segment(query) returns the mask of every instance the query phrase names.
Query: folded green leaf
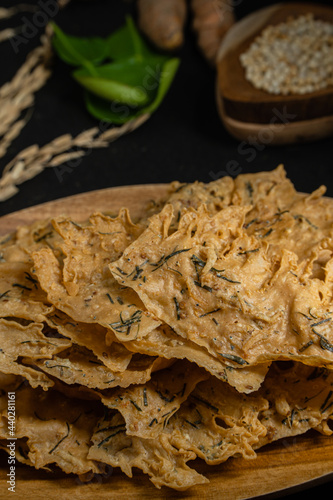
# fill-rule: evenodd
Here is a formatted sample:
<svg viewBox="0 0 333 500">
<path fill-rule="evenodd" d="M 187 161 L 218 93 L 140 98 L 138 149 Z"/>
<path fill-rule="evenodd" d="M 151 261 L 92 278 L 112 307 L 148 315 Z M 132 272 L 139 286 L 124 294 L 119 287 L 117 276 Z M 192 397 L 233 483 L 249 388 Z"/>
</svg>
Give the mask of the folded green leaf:
<svg viewBox="0 0 333 500">
<path fill-rule="evenodd" d="M 92 64 L 97 64 L 103 61 L 107 58 L 109 48 L 107 40 L 99 37 L 90 37 L 88 38 L 71 36 L 66 34 L 53 22 L 52 25 L 54 32 L 54 36 L 52 40 L 53 46 L 60 58 L 68 64 L 75 66 L 85 66 L 87 63 Z"/>
<path fill-rule="evenodd" d="M 159 79 L 159 73 L 161 66 L 158 59 L 138 61 L 131 59 L 119 62 L 106 64 L 95 68 L 95 73 L 93 76 L 88 69 L 84 68 L 79 69 L 73 72 L 73 77 L 85 88 L 98 96 L 111 101 L 115 100 L 132 105 L 141 106 L 148 103 L 150 90 L 154 87 L 158 87 L 158 81 L 147 83 L 152 76 L 151 73 L 157 72 L 157 79 Z"/>
<path fill-rule="evenodd" d="M 122 124 L 143 114 L 152 113 L 157 109 L 163 100 L 172 82 L 180 62 L 178 58 L 173 58 L 163 64 L 160 74 L 158 84 L 151 93 L 151 100 L 147 105 L 142 107 L 127 105 L 116 100 L 110 102 L 97 96 L 90 92 L 85 92 L 85 98 L 87 109 L 91 115 L 98 119 L 109 123 Z"/>
</svg>

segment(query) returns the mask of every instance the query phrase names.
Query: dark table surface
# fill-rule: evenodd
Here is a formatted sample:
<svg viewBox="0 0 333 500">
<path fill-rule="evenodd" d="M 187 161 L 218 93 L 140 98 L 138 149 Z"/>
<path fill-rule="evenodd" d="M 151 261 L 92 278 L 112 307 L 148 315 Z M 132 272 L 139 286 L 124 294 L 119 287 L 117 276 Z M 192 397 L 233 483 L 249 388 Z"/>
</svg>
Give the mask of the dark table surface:
<svg viewBox="0 0 333 500">
<path fill-rule="evenodd" d="M 208 182 L 225 174 L 228 165 L 233 165 L 236 173 L 248 173 L 275 169 L 280 163 L 284 164 L 289 177 L 299 191 L 310 192 L 323 184 L 327 186 L 327 195 L 333 196 L 332 138 L 313 143 L 282 146 L 258 146 L 255 142 L 247 148 L 227 133 L 218 116 L 214 96 L 215 72 L 204 60 L 197 48 L 195 36 L 188 22 L 185 46 L 177 54 L 182 60 L 174 82 L 165 100 L 155 114 L 140 128 L 116 141 L 107 148 L 93 150 L 73 166 L 62 172 L 47 169 L 33 179 L 22 184 L 17 195 L 4 202 L 0 202 L 0 215 L 59 198 L 102 188 L 134 184 L 161 183 L 174 181 L 189 182 L 197 180 Z M 56 58 L 54 62 L 52 76 L 43 89 L 37 92 L 35 104 L 28 123 L 19 136 L 12 144 L 5 158 L 0 159 L 0 171 L 23 148 L 36 143 L 41 146 L 64 133 L 75 135 L 98 124 L 85 110 L 81 91 L 70 77 L 68 67 Z M 124 23 L 125 15 L 129 13 L 135 17 L 135 2 L 122 0 L 74 1 L 68 7 L 56 15 L 55 20 L 65 31 L 74 35 L 96 35 L 105 36 Z M 44 28 L 39 28 L 36 35 L 20 46 L 17 55 L 9 41 L 0 44 L 0 57 L 1 63 L 0 85 L 11 79 L 30 51 L 38 44 Z M 234 0 L 237 19 L 259 8 L 277 2 L 265 1 Z M 32 20 L 32 15 L 21 14 L 9 22 L 1 21 L 0 30 L 9 25 L 21 24 L 23 17 Z M 326 491 L 327 484 L 310 490 L 318 496 Z M 13 6 L 13 0 L 1 0 L 1 6 Z M 285 498 L 303 498 L 304 493 L 295 493 Z"/>
</svg>

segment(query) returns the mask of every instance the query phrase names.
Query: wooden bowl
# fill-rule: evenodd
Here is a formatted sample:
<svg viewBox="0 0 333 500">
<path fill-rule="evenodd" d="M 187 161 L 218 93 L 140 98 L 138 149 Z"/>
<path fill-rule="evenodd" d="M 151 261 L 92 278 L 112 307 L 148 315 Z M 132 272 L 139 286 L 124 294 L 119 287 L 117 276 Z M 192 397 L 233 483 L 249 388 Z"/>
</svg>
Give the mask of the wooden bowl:
<svg viewBox="0 0 333 500">
<path fill-rule="evenodd" d="M 290 16 L 297 17 L 304 14 L 312 13 L 315 19 L 320 19 L 333 23 L 333 8 L 325 5 L 296 3 L 281 3 L 256 11 L 238 22 L 228 31 L 220 46 L 217 59 L 217 68 L 216 95 L 218 110 L 222 120 L 227 130 L 238 139 L 247 141 L 254 136 L 258 142 L 268 144 L 283 144 L 318 140 L 333 135 L 333 86 L 313 92 L 305 94 L 275 95 L 254 87 L 245 77 L 245 72 L 240 62 L 240 55 L 247 50 L 257 36 L 269 25 L 275 25 L 285 21 Z"/>
</svg>

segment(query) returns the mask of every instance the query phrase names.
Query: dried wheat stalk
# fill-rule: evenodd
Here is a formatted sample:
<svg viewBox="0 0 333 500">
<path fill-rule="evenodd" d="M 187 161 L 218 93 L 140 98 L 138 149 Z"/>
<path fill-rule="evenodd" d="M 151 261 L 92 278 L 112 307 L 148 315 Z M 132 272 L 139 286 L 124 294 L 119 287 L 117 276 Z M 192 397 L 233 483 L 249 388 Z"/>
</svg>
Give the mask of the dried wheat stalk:
<svg viewBox="0 0 333 500">
<path fill-rule="evenodd" d="M 12 7 L 6 8 L 0 6 L 0 20 L 8 19 L 22 12 L 36 12 L 39 7 L 35 5 L 29 4 L 19 4 Z M 6 28 L 0 32 L 0 43 L 14 37 L 21 32 L 23 26 L 19 26 L 14 28 Z"/>
<path fill-rule="evenodd" d="M 16 138 L 27 121 L 26 117 L 22 120 L 21 116 L 22 112 L 33 105 L 34 101 L 34 95 L 40 88 L 44 86 L 51 74 L 49 65 L 52 55 L 49 29 L 41 38 L 41 45 L 31 51 L 26 60 L 14 76 L 12 80 L 3 85 L 0 89 L 0 158 L 4 156 L 12 141 Z"/>
<path fill-rule="evenodd" d="M 40 88 L 44 86 L 51 74 L 49 67 L 49 63 L 52 57 L 51 41 L 52 31 L 48 25 L 45 33 L 41 38 L 41 45 L 32 51 L 28 56 L 25 62 L 17 72 L 13 79 L 5 84 L 0 89 L 0 158 L 5 155 L 11 143 L 19 134 L 24 126 L 27 122 L 27 118 L 19 119 L 23 111 L 34 104 L 34 95 Z M 39 8 L 39 6 L 28 4 L 20 4 L 7 8 L 0 7 L 0 20 L 9 18 L 21 12 L 36 12 Z M 21 31 L 22 26 L 15 28 L 6 28 L 0 32 L 0 42 L 12 38 Z M 71 0 L 58 0 L 59 7 L 63 9 Z"/>
<path fill-rule="evenodd" d="M 1 31 L 0 32 L 0 42 L 2 42 L 14 37 L 16 35 L 21 31 L 21 30 L 20 26 L 19 28 L 7 28 Z"/>
<path fill-rule="evenodd" d="M 34 12 L 40 7 L 30 4 L 19 4 L 14 6 L 6 8 L 2 7 L 0 9 L 0 20 L 5 19 L 7 19 L 22 12 Z"/>
<path fill-rule="evenodd" d="M 0 20 L 7 19 L 12 17 L 22 12 L 35 12 L 40 9 L 40 6 L 31 4 L 26 4 L 22 3 L 24 4 L 18 4 L 11 7 L 6 8 L 4 7 L 0 7 Z M 71 0 L 58 0 L 58 4 L 60 8 L 63 8 L 70 3 Z"/>
<path fill-rule="evenodd" d="M 71 160 L 79 158 L 85 155 L 89 149 L 106 147 L 112 142 L 124 135 L 136 129 L 148 119 L 150 115 L 146 114 L 139 117 L 126 123 L 120 127 L 113 127 L 106 131 L 102 131 L 97 127 L 92 128 L 81 133 L 76 138 L 69 134 L 66 134 L 55 139 L 44 146 L 33 145 L 25 149 L 16 156 L 5 168 L 0 179 L 0 201 L 4 201 L 15 195 L 18 191 L 18 185 L 34 177 L 47 168 L 57 167 Z"/>
<path fill-rule="evenodd" d="M 27 4 L 19 4 L 12 7 L 5 8 L 0 6 L 0 20 L 8 19 L 22 12 L 36 12 L 41 8 L 37 5 Z M 12 38 L 20 33 L 25 25 L 21 25 L 14 28 L 6 28 L 0 32 L 0 43 L 7 40 Z M 58 0 L 58 4 L 60 9 L 61 9 L 68 5 L 72 0 Z"/>
</svg>

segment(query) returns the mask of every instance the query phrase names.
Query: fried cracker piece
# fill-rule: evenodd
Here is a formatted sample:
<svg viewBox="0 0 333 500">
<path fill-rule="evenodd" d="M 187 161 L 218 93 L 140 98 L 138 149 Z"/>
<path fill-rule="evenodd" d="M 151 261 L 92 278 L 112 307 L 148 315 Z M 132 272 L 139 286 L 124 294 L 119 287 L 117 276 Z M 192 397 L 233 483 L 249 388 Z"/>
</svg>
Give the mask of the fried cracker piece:
<svg viewBox="0 0 333 500">
<path fill-rule="evenodd" d="M 160 422 L 151 421 L 152 426 L 162 424 L 158 434 L 154 434 L 155 439 L 132 436 L 126 430 L 126 422 L 118 413 L 110 414 L 109 419 L 99 422 L 92 439 L 93 445 L 89 453 L 90 457 L 121 468 L 128 476 L 132 476 L 132 467 L 138 467 L 148 474 L 156 487 L 165 485 L 178 490 L 184 490 L 196 484 L 207 482 L 203 476 L 198 476 L 197 472 L 186 465 L 187 461 L 199 456 L 209 463 L 219 463 L 232 456 L 242 456 L 253 459 L 255 455 L 252 445 L 258 441 L 259 436 L 266 433 L 266 429 L 257 418 L 261 411 L 268 408 L 268 402 L 263 397 L 242 395 L 226 384 L 210 376 L 208 381 L 199 383 L 178 410 L 170 411 L 157 417 Z M 144 405 L 144 396 L 142 391 L 139 395 L 142 401 L 141 411 Z M 123 408 L 118 408 L 122 413 L 126 407 L 126 401 Z M 139 406 L 137 400 L 133 402 Z M 227 444 L 222 447 L 222 442 Z M 154 412 L 152 416 L 160 412 Z M 208 454 L 209 445 L 211 449 Z"/>
<path fill-rule="evenodd" d="M 231 205 L 252 207 L 245 216 L 244 226 L 248 234 L 263 238 L 270 243 L 272 251 L 283 248 L 291 250 L 297 254 L 300 259 L 308 258 L 317 242 L 327 237 L 332 237 L 332 231 L 333 203 L 331 199 L 323 197 L 326 191 L 325 186 L 321 186 L 310 194 L 298 193 L 288 177 L 282 164 L 272 171 L 238 175 L 234 181 L 228 176 L 206 184 L 196 182 L 191 184 L 185 184 L 173 183 L 174 190 L 164 202 L 173 205 L 176 220 L 172 221 L 171 228 L 175 228 L 185 209 L 190 207 L 198 209 L 201 203 L 205 204 L 209 213 L 213 215 L 223 208 Z M 321 259 L 325 259 L 324 253 Z M 154 213 L 158 212 L 157 207 Z M 162 203 L 159 208 L 163 208 Z"/>
<path fill-rule="evenodd" d="M 46 316 L 54 309 L 50 304 L 47 299 L 46 293 L 40 288 L 38 281 L 31 271 L 31 268 L 33 263 L 30 257 L 30 252 L 32 248 L 50 247 L 57 248 L 60 253 L 59 246 L 61 238 L 53 229 L 50 221 L 39 221 L 32 224 L 19 227 L 15 232 L 5 239 L 3 244 L 0 243 L 0 317 L 13 317 L 38 322 L 45 321 Z M 48 242 L 53 240 L 53 246 Z"/>
<path fill-rule="evenodd" d="M 205 204 L 210 213 L 214 213 L 231 204 L 234 187 L 234 182 L 231 177 L 226 176 L 209 183 L 205 183 L 197 181 L 190 183 L 183 183 L 176 181 L 169 184 L 167 193 L 162 199 L 151 201 L 146 210 L 145 216 L 140 219 L 140 224 L 146 227 L 149 223 L 150 217 L 160 212 L 167 203 L 173 206 L 176 217 L 173 223 L 175 228 L 183 211 L 189 208 L 198 209 L 200 205 Z"/>
<path fill-rule="evenodd" d="M 333 208 L 333 204 L 332 200 L 323 196 L 326 190 L 323 186 L 318 189 L 309 195 L 298 194 L 297 198 L 289 204 L 284 205 L 280 202 L 280 198 L 276 198 L 271 204 L 269 198 L 262 204 L 257 205 L 246 215 L 245 226 L 247 234 L 253 235 L 269 243 L 271 253 L 278 253 L 282 248 L 294 252 L 298 257 L 299 261 L 309 259 L 318 246 L 322 244 L 327 238 L 331 239 L 333 234 L 332 226 Z M 318 261 L 324 266 L 330 256 L 328 252 L 323 249 L 318 257 Z"/>
<path fill-rule="evenodd" d="M 198 181 L 183 184 L 176 182 L 171 184 L 172 191 L 169 196 L 151 209 L 144 220 L 147 226 L 148 218 L 162 210 L 164 205 L 168 204 L 172 205 L 176 216 L 173 222 L 174 227 L 176 227 L 180 217 L 186 209 L 191 208 L 198 209 L 203 203 L 211 214 L 215 214 L 223 208 L 231 204 L 234 187 L 234 180 L 227 176 L 217 180 L 206 184 Z"/>
<path fill-rule="evenodd" d="M 4 355 L 1 355 L 0 364 L 0 368 L 4 373 L 13 374 L 24 377 L 29 383 L 33 388 L 40 386 L 46 390 L 54 385 L 52 380 L 43 373 L 31 367 L 22 365 L 8 357 Z"/>
<path fill-rule="evenodd" d="M 3 248 L 0 244 L 0 263 L 2 264 L 6 263 L 23 262 L 29 262 L 29 257 L 26 250 L 16 243 L 13 242 L 9 245 L 5 245 Z M 15 232 L 13 235 L 13 239 L 15 238 Z"/>
<path fill-rule="evenodd" d="M 211 218 L 204 210 L 190 211 L 180 219 L 178 230 L 168 234 L 173 215 L 172 207 L 166 206 L 159 215 L 152 217 L 150 225 L 138 239 L 125 250 L 123 256 L 109 267 L 121 284 L 132 287 L 138 294 L 149 311 L 171 327 L 180 336 L 204 348 L 215 357 L 221 357 L 227 365 L 240 368 L 281 359 L 295 359 L 311 365 L 333 366 L 333 332 L 329 318 L 333 311 L 331 283 L 309 277 L 304 274 L 304 263 L 299 265 L 297 255 L 283 249 L 278 256 L 269 254 L 267 243 L 245 233 L 242 227 L 245 207 L 241 207 L 237 217 L 237 207 L 228 207 Z M 310 324 L 305 328 L 300 322 L 300 316 L 316 305 L 318 321 L 325 320 L 324 332 L 314 330 L 316 323 Z M 132 281 L 129 277 L 137 267 L 142 269 L 140 280 Z M 220 222 L 230 217 L 230 212 L 234 216 L 227 227 Z"/>
<path fill-rule="evenodd" d="M 156 486 L 166 485 L 176 489 L 180 489 L 177 477 L 170 473 L 170 463 L 174 463 L 176 458 L 180 459 L 184 467 L 187 461 L 199 457 L 211 465 L 222 463 L 231 457 L 255 458 L 257 449 L 275 440 L 303 433 L 312 428 L 329 435 L 333 433 L 327 425 L 328 420 L 333 418 L 333 372 L 323 368 L 315 368 L 298 363 L 279 362 L 273 364 L 261 388 L 256 392 L 250 395 L 241 394 L 229 385 L 213 377 L 199 383 L 177 412 L 173 414 L 158 436 L 153 440 L 130 436 L 126 433 L 126 423 L 119 413 L 109 413 L 106 418 L 99 422 L 92 439 L 93 443 L 89 453 L 90 457 L 120 468 L 131 477 L 132 467 L 137 466 L 150 476 Z M 188 474 L 183 490 L 195 484 L 198 477 Z"/>
<path fill-rule="evenodd" d="M 53 355 L 57 354 L 66 349 L 72 344 L 68 339 L 48 338 L 43 333 L 44 324 L 40 323 L 31 323 L 25 326 L 20 324 L 15 321 L 9 321 L 4 319 L 0 319 L 0 339 L 1 343 L 0 358 L 0 371 L 7 374 L 20 375 L 25 376 L 33 388 L 40 385 L 46 388 L 52 386 L 53 382 L 43 373 L 32 368 L 25 366 L 21 362 L 19 358 L 28 356 L 32 359 L 51 359 Z"/>
<path fill-rule="evenodd" d="M 89 403 L 73 398 L 67 398 L 62 394 L 54 390 L 45 392 L 40 389 L 33 389 L 23 384 L 15 393 L 15 409 L 16 413 L 15 430 L 15 435 L 19 440 L 26 439 L 25 456 L 28 464 L 33 465 L 36 469 L 45 468 L 54 463 L 66 473 L 84 474 L 90 471 L 99 472 L 101 467 L 87 457 L 90 444 L 90 438 L 97 423 L 103 413 L 103 409 L 99 403 L 90 401 Z M 1 413 L 1 419 L 8 431 L 8 414 L 6 408 Z M 1 397 L 7 399 L 7 394 Z"/>
<path fill-rule="evenodd" d="M 146 384 L 132 385 L 126 389 L 117 391 L 110 397 L 102 397 L 102 403 L 110 409 L 117 409 L 125 419 L 127 435 L 132 435 L 147 438 L 154 438 L 158 436 L 174 413 L 178 410 L 182 402 L 186 400 L 195 387 L 199 382 L 208 378 L 209 374 L 195 365 L 185 360 L 178 361 L 169 368 L 156 372 Z"/>
<path fill-rule="evenodd" d="M 230 176 L 226 176 L 206 184 L 198 181 L 188 184 L 180 184 L 175 183 L 175 191 L 170 195 L 166 201 L 166 203 L 171 204 L 174 208 L 175 213 L 186 208 L 193 208 L 197 209 L 201 204 L 205 204 L 210 213 L 216 213 L 225 207 L 231 204 L 232 198 L 232 194 L 234 190 L 234 181 Z"/>
<path fill-rule="evenodd" d="M 133 354 L 120 343 L 112 342 L 111 345 L 106 343 L 107 334 L 107 330 L 98 324 L 84 323 L 74 320 L 61 311 L 57 310 L 47 316 L 45 320 L 50 326 L 57 329 L 60 334 L 71 339 L 73 343 L 77 344 L 84 347 L 93 352 L 97 359 L 112 371 L 119 372 L 126 370 L 132 358 Z"/>
<path fill-rule="evenodd" d="M 61 253 L 60 246 L 62 239 L 60 235 L 56 233 L 49 218 L 44 220 L 39 220 L 31 224 L 19 226 L 15 231 L 3 237 L 0 243 L 0 262 L 31 262 L 30 257 L 30 252 L 44 246 L 49 247 L 55 251 L 59 256 Z"/>
<path fill-rule="evenodd" d="M 128 477 L 132 477 L 132 467 L 137 467 L 150 476 L 151 480 L 156 487 L 167 486 L 181 491 L 197 484 L 204 484 L 209 481 L 203 476 L 187 466 L 187 461 L 194 459 L 196 454 L 183 450 L 178 450 L 171 445 L 167 437 L 162 433 L 154 439 L 144 439 L 134 436 L 127 436 L 125 420 L 118 412 L 114 413 L 110 411 L 99 422 L 92 437 L 93 446 L 89 450 L 88 458 L 120 468 Z"/>
<path fill-rule="evenodd" d="M 255 458 L 255 451 L 266 444 L 276 440 L 304 433 L 310 429 L 315 429 L 328 435 L 333 433 L 326 424 L 329 419 L 333 419 L 333 372 L 324 368 L 315 368 L 298 363 L 291 363 L 292 367 L 288 367 L 288 362 L 273 363 L 261 388 L 257 392 L 250 395 L 241 395 L 227 384 L 212 378 L 199 384 L 170 421 L 164 432 L 170 432 L 170 443 L 177 448 L 194 451 L 197 456 L 205 460 L 207 464 L 218 464 L 233 456 L 242 456 L 246 458 Z M 283 370 L 277 367 L 284 366 Z"/>
<path fill-rule="evenodd" d="M 277 208 L 284 209 L 303 195 L 297 192 L 294 186 L 287 176 L 284 166 L 281 163 L 277 168 L 270 171 L 265 171 L 257 173 L 243 174 L 237 176 L 234 180 L 234 187 L 232 195 L 231 204 L 239 206 L 250 205 L 263 208 L 268 205 L 272 205 L 275 209 Z"/>
<path fill-rule="evenodd" d="M 31 224 L 21 226 L 17 229 L 15 237 L 15 244 L 29 255 L 33 249 L 35 250 L 42 247 L 50 247 L 57 255 L 61 256 L 61 245 L 63 242 L 61 235 L 56 232 L 52 224 L 52 219 L 45 219 L 43 220 L 39 220 Z"/>
<path fill-rule="evenodd" d="M 152 356 L 159 355 L 168 359 L 186 359 L 205 369 L 217 378 L 228 383 L 240 392 L 249 393 L 258 390 L 265 377 L 271 363 L 262 363 L 250 367 L 236 368 L 226 365 L 222 359 L 218 359 L 195 343 L 178 335 L 167 325 L 162 325 L 147 336 L 139 341 L 126 342 L 126 347 L 134 352 L 140 352 Z"/>
<path fill-rule="evenodd" d="M 326 435 L 332 435 L 333 431 L 328 424 L 333 418 L 333 371 L 325 368 L 307 366 L 302 363 L 294 363 L 282 362 L 273 364 L 271 369 L 260 392 L 270 403 L 269 408 L 262 413 L 261 420 L 267 429 L 266 435 L 260 437 L 256 448 L 280 439 L 305 433 L 310 429 L 314 429 Z"/>
<path fill-rule="evenodd" d="M 247 403 L 246 408 L 242 408 L 242 399 L 237 391 L 231 389 L 229 385 L 218 381 L 217 389 L 223 391 L 217 394 L 210 390 L 216 379 L 210 376 L 209 385 L 204 382 L 199 385 L 177 411 L 172 411 L 166 415 L 161 415 L 160 419 L 164 424 L 154 439 L 128 435 L 126 431 L 126 422 L 116 413 L 109 420 L 100 422 L 96 429 L 92 440 L 94 444 L 89 453 L 90 457 L 120 468 L 131 477 L 133 467 L 138 467 L 151 476 L 152 482 L 158 487 L 165 485 L 178 490 L 186 489 L 195 484 L 204 484 L 204 478 L 188 467 L 186 462 L 200 456 L 206 459 L 208 463 L 219 463 L 234 455 L 242 455 L 247 458 L 252 458 L 256 455 L 251 445 L 257 442 L 259 434 L 263 434 L 267 431 L 257 418 L 259 411 L 268 407 L 267 400 L 243 396 Z M 216 422 L 217 414 L 221 420 L 224 416 L 223 427 Z M 227 408 L 232 415 L 226 417 Z M 222 448 L 222 441 L 229 444 Z M 217 399 L 219 407 L 214 406 Z M 204 431 L 198 431 L 201 425 Z M 212 449 L 208 455 L 208 446 Z M 233 391 L 231 399 L 229 390 Z M 225 395 L 229 400 L 224 402 Z"/>
<path fill-rule="evenodd" d="M 0 263 L 26 262 L 30 259 L 27 252 L 26 249 L 17 242 L 17 236 L 19 229 L 15 231 L 2 237 L 0 244 Z"/>
<path fill-rule="evenodd" d="M 191 208 L 198 209 L 203 203 L 212 216 L 224 208 L 231 205 L 252 207 L 246 222 L 251 221 L 256 213 L 255 209 L 265 210 L 268 206 L 272 206 L 272 215 L 279 211 L 283 210 L 292 203 L 302 197 L 302 194 L 297 192 L 292 183 L 288 178 L 284 166 L 280 165 L 272 171 L 238 175 L 235 179 L 225 176 L 208 183 L 197 182 L 187 183 L 173 182 L 170 186 L 170 193 L 147 211 L 147 216 L 144 220 L 146 224 L 148 218 L 161 211 L 166 204 L 172 204 L 177 219 L 173 223 L 174 227 L 186 209 Z"/>
<path fill-rule="evenodd" d="M 26 364 L 37 367 L 44 372 L 52 377 L 57 378 L 69 385 L 78 384 L 93 389 L 103 390 L 115 387 L 127 387 L 134 383 L 141 384 L 147 382 L 150 378 L 153 371 L 169 365 L 171 361 L 142 355 L 138 358 L 132 360 L 127 369 L 122 372 L 116 372 L 111 370 L 96 358 L 92 352 L 85 348 L 74 344 L 70 349 L 53 356 L 52 359 L 32 359 L 27 352 L 27 356 L 22 360 Z"/>
<path fill-rule="evenodd" d="M 267 431 L 260 419 L 260 414 L 269 407 L 268 400 L 260 395 L 241 395 L 228 384 L 222 382 L 211 376 L 207 381 L 200 383 L 170 421 L 164 432 L 169 435 L 170 443 L 178 449 L 183 449 L 191 451 L 211 465 L 220 463 L 231 457 L 255 458 L 256 455 L 253 446 L 258 443 L 259 437 L 265 435 Z"/>
<path fill-rule="evenodd" d="M 41 323 L 30 323 L 24 327 L 15 321 L 9 321 L 4 319 L 0 319 L 0 328 L 1 352 L 13 357 L 23 357 L 28 355 L 32 358 L 52 358 L 53 355 L 65 350 L 69 348 L 72 344 L 70 340 L 62 338 L 51 338 L 44 335 L 43 330 L 44 325 Z"/>
<path fill-rule="evenodd" d="M 255 213 L 255 207 L 265 211 L 266 206 L 272 206 L 273 214 L 283 209 L 303 196 L 296 191 L 292 183 L 287 177 L 286 172 L 282 164 L 272 171 L 238 175 L 235 179 L 225 176 L 211 182 L 207 183 L 196 181 L 192 183 L 187 183 L 173 182 L 170 186 L 170 193 L 162 200 L 158 203 L 154 204 L 147 212 L 147 217 L 143 220 L 146 222 L 148 218 L 161 211 L 166 204 L 172 204 L 177 219 L 173 223 L 174 227 L 185 209 L 191 208 L 198 209 L 200 205 L 204 204 L 211 215 L 215 214 L 224 208 L 231 205 L 242 206 L 253 206 L 252 210 L 247 218 L 247 222 L 251 221 Z"/>
<path fill-rule="evenodd" d="M 285 168 L 281 165 L 273 171 L 239 175 L 234 182 L 234 189 L 230 204 L 239 206 L 252 205 L 252 209 L 246 214 L 244 225 L 247 234 L 263 239 L 270 244 L 270 252 L 279 252 L 282 248 L 293 251 L 300 260 L 309 258 L 318 243 L 326 238 L 332 238 L 332 231 L 333 203 L 332 199 L 324 197 L 326 186 L 321 186 L 310 194 L 297 192 L 291 181 L 287 177 Z M 327 253 L 323 252 L 319 258 L 324 264 L 327 260 Z"/>
<path fill-rule="evenodd" d="M 46 316 L 53 310 L 53 306 L 48 303 L 45 292 L 40 289 L 38 281 L 31 275 L 29 262 L 0 262 L 0 317 L 15 317 L 37 322 L 41 322 L 45 320 Z"/>
<path fill-rule="evenodd" d="M 126 210 L 122 210 L 116 220 L 98 213 L 89 218 L 89 225 L 81 226 L 68 219 L 58 219 L 53 222 L 56 229 L 65 240 L 62 249 L 66 257 L 62 265 L 50 249 L 44 248 L 32 253 L 35 273 L 50 302 L 75 320 L 90 323 L 96 323 L 113 331 L 120 342 L 124 342 L 142 337 L 161 323 L 147 312 L 138 296 L 133 291 L 118 284 L 109 271 L 108 264 L 118 258 L 122 253 L 125 247 L 138 236 L 142 230 L 140 226 L 133 225 Z"/>
</svg>

